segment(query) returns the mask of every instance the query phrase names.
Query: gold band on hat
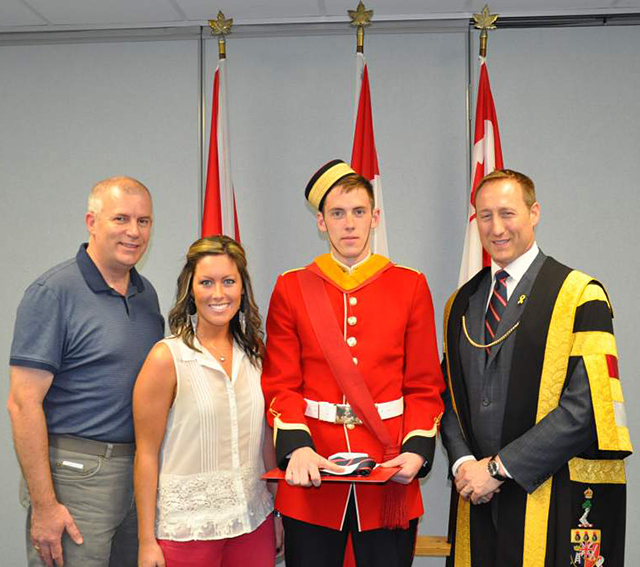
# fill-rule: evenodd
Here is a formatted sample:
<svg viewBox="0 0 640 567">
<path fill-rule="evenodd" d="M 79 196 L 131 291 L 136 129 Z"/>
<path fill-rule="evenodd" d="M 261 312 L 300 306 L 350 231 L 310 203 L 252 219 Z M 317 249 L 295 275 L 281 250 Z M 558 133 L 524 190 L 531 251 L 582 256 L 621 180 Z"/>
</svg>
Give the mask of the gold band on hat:
<svg viewBox="0 0 640 567">
<path fill-rule="evenodd" d="M 346 162 L 338 161 L 335 165 L 331 166 L 316 179 L 307 193 L 307 199 L 316 209 L 320 209 L 320 203 L 324 197 L 336 183 L 346 176 L 356 174 L 356 173 Z"/>
</svg>

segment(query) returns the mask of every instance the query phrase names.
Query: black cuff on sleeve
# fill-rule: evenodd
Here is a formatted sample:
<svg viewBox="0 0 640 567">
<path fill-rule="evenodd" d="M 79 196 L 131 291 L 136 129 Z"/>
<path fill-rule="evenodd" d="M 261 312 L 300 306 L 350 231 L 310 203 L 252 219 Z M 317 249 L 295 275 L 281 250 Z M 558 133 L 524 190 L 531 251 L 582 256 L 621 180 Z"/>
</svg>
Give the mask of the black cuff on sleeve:
<svg viewBox="0 0 640 567">
<path fill-rule="evenodd" d="M 288 462 L 287 456 L 296 449 L 303 447 L 311 447 L 315 452 L 315 447 L 311 437 L 307 431 L 301 429 L 287 430 L 279 429 L 277 434 L 276 447 L 275 446 L 277 463 L 282 470 L 286 469 Z"/>
<path fill-rule="evenodd" d="M 428 474 L 432 466 L 435 452 L 436 438 L 434 437 L 427 437 L 416 435 L 408 439 L 401 447 L 401 452 L 408 452 L 415 453 L 421 456 L 425 459 L 425 463 L 416 476 L 416 478 L 423 478 Z"/>
</svg>

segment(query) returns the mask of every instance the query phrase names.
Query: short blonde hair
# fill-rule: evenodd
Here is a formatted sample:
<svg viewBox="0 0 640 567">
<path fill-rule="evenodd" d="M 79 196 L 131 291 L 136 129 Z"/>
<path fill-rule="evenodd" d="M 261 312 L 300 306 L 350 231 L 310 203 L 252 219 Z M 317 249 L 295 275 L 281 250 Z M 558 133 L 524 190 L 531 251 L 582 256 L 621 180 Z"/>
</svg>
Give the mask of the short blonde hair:
<svg viewBox="0 0 640 567">
<path fill-rule="evenodd" d="M 488 174 L 481 179 L 475 191 L 473 199 L 473 204 L 475 208 L 478 195 L 483 186 L 491 182 L 501 180 L 513 180 L 521 187 L 525 204 L 530 209 L 537 200 L 533 181 L 526 175 L 514 170 L 506 169 L 498 169 Z"/>
<path fill-rule="evenodd" d="M 92 213 L 97 216 L 101 213 L 103 206 L 103 196 L 105 192 L 114 187 L 118 187 L 125 193 L 129 194 L 146 193 L 151 199 L 151 195 L 147 187 L 137 180 L 131 177 L 123 176 L 115 176 L 100 181 L 93 187 L 89 195 L 87 205 L 87 211 Z"/>
</svg>

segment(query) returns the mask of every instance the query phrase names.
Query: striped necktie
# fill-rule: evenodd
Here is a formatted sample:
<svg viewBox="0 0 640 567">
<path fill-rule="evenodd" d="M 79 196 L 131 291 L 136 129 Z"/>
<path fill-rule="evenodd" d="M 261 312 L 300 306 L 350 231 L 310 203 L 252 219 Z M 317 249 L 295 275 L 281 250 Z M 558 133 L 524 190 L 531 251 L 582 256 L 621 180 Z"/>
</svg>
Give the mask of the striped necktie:
<svg viewBox="0 0 640 567">
<path fill-rule="evenodd" d="M 506 281 L 509 275 L 505 270 L 501 270 L 496 273 L 496 281 L 489 303 L 485 319 L 485 344 L 489 344 L 495 340 L 498 327 L 503 315 L 508 302 L 507 295 L 507 288 Z M 487 355 L 490 355 L 490 349 L 487 347 Z"/>
</svg>

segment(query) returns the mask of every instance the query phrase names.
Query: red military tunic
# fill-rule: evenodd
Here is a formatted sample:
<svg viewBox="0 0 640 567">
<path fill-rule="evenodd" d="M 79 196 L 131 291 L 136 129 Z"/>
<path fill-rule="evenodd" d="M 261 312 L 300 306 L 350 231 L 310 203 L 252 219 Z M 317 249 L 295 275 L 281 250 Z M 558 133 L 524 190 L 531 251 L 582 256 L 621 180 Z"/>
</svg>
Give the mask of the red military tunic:
<svg viewBox="0 0 640 567">
<path fill-rule="evenodd" d="M 443 407 L 440 395 L 444 388 L 437 350 L 432 301 L 425 277 L 414 270 L 394 265 L 382 256 L 374 255 L 349 271 L 339 265 L 328 253 L 304 268 L 322 276 L 336 318 L 344 334 L 345 340 L 375 402 L 380 403 L 404 398 L 404 414 L 384 421 L 393 439 L 402 442 L 402 450 L 418 453 L 428 460 L 419 476 L 425 476 L 432 464 L 436 434 Z M 313 446 L 318 454 L 327 457 L 338 451 L 366 452 L 379 463 L 383 460 L 383 446 L 362 424 L 351 427 L 305 417 L 306 399 L 335 403 L 347 403 L 324 357 L 307 313 L 295 269 L 280 276 L 273 291 L 267 322 L 267 352 L 263 367 L 262 383 L 268 409 L 268 421 L 273 428 L 278 462 L 282 468 L 286 467 L 286 455 L 301 446 Z M 302 521 L 341 530 L 350 490 L 355 490 L 360 531 L 382 527 L 382 507 L 386 486 L 325 482 L 318 488 L 292 487 L 280 481 L 276 505 L 283 514 Z M 412 520 L 423 513 L 419 482 L 415 479 L 406 489 L 407 518 Z"/>
</svg>

